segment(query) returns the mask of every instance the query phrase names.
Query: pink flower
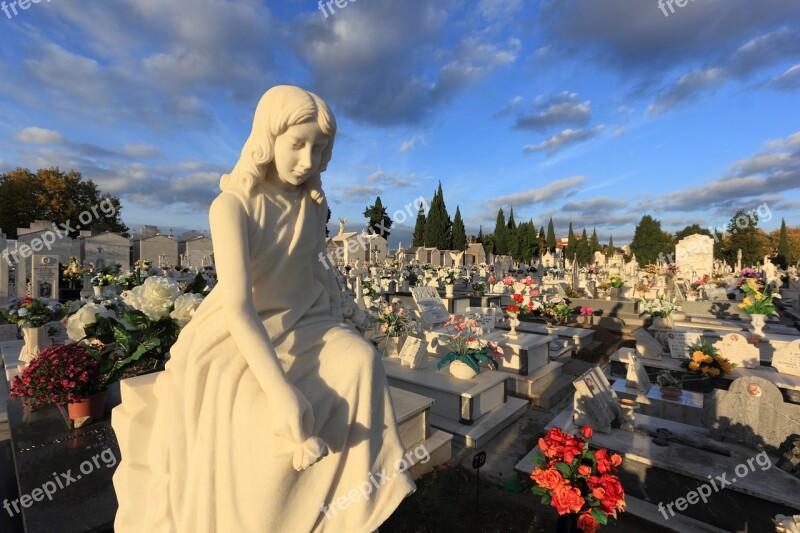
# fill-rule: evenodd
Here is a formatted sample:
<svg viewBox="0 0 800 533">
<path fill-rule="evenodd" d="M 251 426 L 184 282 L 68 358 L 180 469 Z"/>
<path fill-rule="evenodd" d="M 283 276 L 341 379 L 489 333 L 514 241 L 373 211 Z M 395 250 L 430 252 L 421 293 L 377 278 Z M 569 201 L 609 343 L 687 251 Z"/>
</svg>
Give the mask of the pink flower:
<svg viewBox="0 0 800 533">
<path fill-rule="evenodd" d="M 493 275 L 492 275 L 487 279 L 488 283 L 493 284 L 496 282 L 496 277 Z"/>
<path fill-rule="evenodd" d="M 387 328 L 388 330 L 388 326 L 386 323 L 382 323 L 380 326 L 380 331 L 382 332 L 386 332 Z"/>
<path fill-rule="evenodd" d="M 517 280 L 513 277 L 511 276 L 507 276 L 503 279 L 503 283 L 509 286 L 513 286 L 516 281 Z"/>
</svg>

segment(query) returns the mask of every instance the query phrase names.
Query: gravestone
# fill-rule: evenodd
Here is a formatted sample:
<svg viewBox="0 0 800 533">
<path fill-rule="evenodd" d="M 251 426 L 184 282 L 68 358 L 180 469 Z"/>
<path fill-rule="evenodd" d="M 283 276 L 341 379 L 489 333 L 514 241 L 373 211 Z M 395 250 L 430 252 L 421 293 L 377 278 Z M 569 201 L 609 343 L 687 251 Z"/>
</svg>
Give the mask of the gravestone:
<svg viewBox="0 0 800 533">
<path fill-rule="evenodd" d="M 0 305 L 5 304 L 10 295 L 9 288 L 9 264 L 6 258 L 0 255 Z M 5 250 L 5 236 L 0 232 L 0 253 Z"/>
<path fill-rule="evenodd" d="M 399 355 L 402 365 L 408 366 L 413 369 L 424 367 L 427 360 L 428 345 L 427 341 L 412 336 L 408 336 L 405 341 Z"/>
<path fill-rule="evenodd" d="M 666 333 L 668 347 L 672 358 L 683 359 L 690 357 L 689 350 L 692 345 L 701 344 L 703 333 L 688 331 L 673 330 Z"/>
<path fill-rule="evenodd" d="M 692 282 L 697 278 L 701 278 L 706 274 L 710 276 L 713 272 L 713 250 L 714 240 L 707 235 L 693 234 L 679 241 L 676 245 L 676 249 L 675 262 L 684 276 L 693 276 Z"/>
<path fill-rule="evenodd" d="M 636 341 L 636 350 L 641 357 L 648 359 L 661 360 L 663 352 L 664 352 L 662 344 L 647 331 L 643 328 L 638 328 L 635 333 Z"/>
<path fill-rule="evenodd" d="M 16 296 L 22 298 L 26 296 L 27 286 L 27 282 L 29 278 L 29 258 L 22 258 L 15 264 L 16 272 L 15 284 L 16 286 Z M 17 251 L 19 252 L 20 249 L 18 244 Z"/>
<path fill-rule="evenodd" d="M 782 373 L 796 376 L 800 376 L 800 339 L 797 339 L 785 346 L 778 349 L 773 357 L 772 366 Z"/>
<path fill-rule="evenodd" d="M 640 391 L 642 395 L 647 395 L 651 387 L 651 383 L 643 363 L 636 355 L 631 354 L 629 358 L 627 367 L 626 386 Z"/>
<path fill-rule="evenodd" d="M 572 382 L 576 390 L 573 401 L 573 420 L 577 426 L 590 425 L 598 432 L 611 433 L 611 423 L 621 414 L 617 396 L 611 387 L 606 377 L 599 367 L 593 367 Z"/>
<path fill-rule="evenodd" d="M 422 322 L 429 326 L 437 325 L 446 322 L 450 319 L 450 315 L 436 288 L 432 287 L 415 287 L 411 289 L 411 293 L 419 310 Z"/>
<path fill-rule="evenodd" d="M 718 436 L 738 441 L 752 447 L 761 446 L 768 446 L 773 453 L 793 434 L 800 434 L 800 405 L 784 403 L 780 390 L 768 380 L 758 377 L 745 376 L 735 380 L 728 391 L 716 389 L 706 397 L 703 412 L 703 423 Z"/>
<path fill-rule="evenodd" d="M 718 341 L 713 346 L 719 350 L 720 355 L 728 359 L 738 366 L 746 368 L 758 368 L 760 365 L 760 353 L 758 349 L 755 345 L 748 343 L 747 338 L 740 334 L 731 332 L 733 333 L 727 333 Z"/>
<path fill-rule="evenodd" d="M 34 255 L 32 263 L 33 264 L 31 280 L 32 284 L 32 297 L 47 299 L 58 300 L 59 294 L 59 257 L 56 255 Z"/>
</svg>

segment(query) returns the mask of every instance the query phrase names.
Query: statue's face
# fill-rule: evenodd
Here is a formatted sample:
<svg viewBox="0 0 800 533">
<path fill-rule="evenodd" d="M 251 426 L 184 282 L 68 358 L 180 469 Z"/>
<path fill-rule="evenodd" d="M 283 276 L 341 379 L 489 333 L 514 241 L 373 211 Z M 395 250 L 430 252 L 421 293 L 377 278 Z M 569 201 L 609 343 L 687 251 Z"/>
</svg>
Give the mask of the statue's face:
<svg viewBox="0 0 800 533">
<path fill-rule="evenodd" d="M 328 137 L 321 130 L 317 123 L 315 121 L 292 126 L 283 134 L 278 137 L 275 142 L 275 164 L 278 176 L 281 182 L 291 185 L 300 186 L 310 177 L 318 172 L 323 153 L 328 143 Z"/>
</svg>

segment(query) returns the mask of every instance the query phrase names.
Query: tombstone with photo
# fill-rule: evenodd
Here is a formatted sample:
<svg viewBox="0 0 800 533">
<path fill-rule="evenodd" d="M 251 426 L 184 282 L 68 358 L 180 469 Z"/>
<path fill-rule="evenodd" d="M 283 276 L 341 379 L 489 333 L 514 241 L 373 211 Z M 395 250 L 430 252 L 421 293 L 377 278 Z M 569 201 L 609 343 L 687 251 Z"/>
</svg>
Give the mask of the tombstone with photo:
<svg viewBox="0 0 800 533">
<path fill-rule="evenodd" d="M 32 285 L 32 297 L 36 298 L 57 300 L 59 292 L 59 257 L 56 255 L 34 255 L 32 263 L 33 265 L 31 281 Z"/>
<path fill-rule="evenodd" d="M 596 430 L 605 433 L 611 433 L 611 423 L 620 416 L 620 408 L 617 395 L 612 389 L 606 377 L 599 367 L 593 367 L 572 382 L 576 390 L 573 401 L 573 420 L 577 426 L 590 425 Z"/>
</svg>

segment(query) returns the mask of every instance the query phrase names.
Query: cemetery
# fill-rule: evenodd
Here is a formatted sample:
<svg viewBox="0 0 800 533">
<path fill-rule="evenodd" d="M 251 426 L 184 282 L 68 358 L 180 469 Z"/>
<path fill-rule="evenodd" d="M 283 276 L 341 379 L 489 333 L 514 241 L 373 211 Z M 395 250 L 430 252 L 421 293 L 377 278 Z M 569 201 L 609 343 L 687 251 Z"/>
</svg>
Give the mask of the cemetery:
<svg viewBox="0 0 800 533">
<path fill-rule="evenodd" d="M 800 8 L 790 3 L 708 5 L 614 0 L 426 2 L 292 2 L 83 2 L 1 2 L 8 45 L 0 61 L 5 98 L 0 137 L 0 533 L 276 532 L 299 533 L 578 532 L 800 533 L 800 107 Z"/>
</svg>

